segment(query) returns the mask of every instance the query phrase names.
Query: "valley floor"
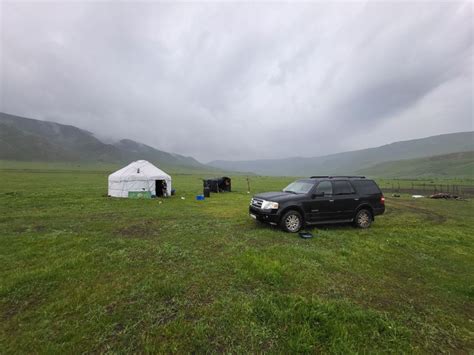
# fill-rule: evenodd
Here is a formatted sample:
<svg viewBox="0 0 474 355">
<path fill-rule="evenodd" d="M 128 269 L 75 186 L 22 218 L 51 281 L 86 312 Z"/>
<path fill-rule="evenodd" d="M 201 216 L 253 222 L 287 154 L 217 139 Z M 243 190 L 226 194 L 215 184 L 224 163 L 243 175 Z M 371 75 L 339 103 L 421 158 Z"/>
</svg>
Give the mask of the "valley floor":
<svg viewBox="0 0 474 355">
<path fill-rule="evenodd" d="M 387 212 L 368 230 L 359 230 L 347 225 L 313 228 L 314 239 L 306 240 L 254 222 L 247 216 L 249 197 L 245 177 L 235 177 L 232 182 L 235 192 L 216 195 L 199 203 L 193 197 L 203 189 L 200 175 L 173 175 L 177 196 L 163 200 L 132 200 L 107 198 L 107 173 L 102 171 L 0 170 L 0 353 L 121 352 L 322 352 L 339 353 L 362 352 L 451 352 L 468 353 L 474 350 L 474 205 L 473 201 L 420 200 L 387 198 Z M 287 178 L 250 177 L 252 193 L 280 189 L 293 179 Z"/>
</svg>

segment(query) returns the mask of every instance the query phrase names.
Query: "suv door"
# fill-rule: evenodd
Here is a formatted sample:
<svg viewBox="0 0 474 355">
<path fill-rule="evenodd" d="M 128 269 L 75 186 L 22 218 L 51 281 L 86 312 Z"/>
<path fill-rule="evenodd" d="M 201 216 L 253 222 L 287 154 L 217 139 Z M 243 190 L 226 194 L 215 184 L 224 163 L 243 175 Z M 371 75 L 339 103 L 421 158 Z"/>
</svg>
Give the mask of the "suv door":
<svg viewBox="0 0 474 355">
<path fill-rule="evenodd" d="M 361 203 L 365 202 L 370 204 L 376 214 L 383 213 L 385 209 L 383 196 L 382 192 L 378 186 L 373 180 L 363 179 L 353 180 L 352 179 L 351 183 L 356 190 L 359 196 L 360 200 L 359 202 Z"/>
<path fill-rule="evenodd" d="M 359 204 L 359 198 L 350 182 L 347 180 L 333 180 L 333 207 L 334 219 L 352 219 L 354 216 L 354 212 Z"/>
<path fill-rule="evenodd" d="M 308 201 L 303 202 L 306 204 L 305 209 L 307 212 L 309 218 L 307 219 L 311 222 L 314 222 L 328 220 L 332 218 L 333 206 L 332 208 L 333 200 L 333 188 L 330 180 L 322 180 L 314 187 L 310 193 Z"/>
</svg>

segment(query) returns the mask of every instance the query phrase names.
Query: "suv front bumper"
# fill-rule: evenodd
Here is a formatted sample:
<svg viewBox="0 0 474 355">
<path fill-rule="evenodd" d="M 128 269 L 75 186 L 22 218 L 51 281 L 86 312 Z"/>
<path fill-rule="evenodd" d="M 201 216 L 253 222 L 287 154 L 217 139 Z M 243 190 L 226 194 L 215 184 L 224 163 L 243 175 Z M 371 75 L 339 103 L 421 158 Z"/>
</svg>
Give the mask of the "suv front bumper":
<svg viewBox="0 0 474 355">
<path fill-rule="evenodd" d="M 267 222 L 272 224 L 276 224 L 279 223 L 280 215 L 278 214 L 278 210 L 264 210 L 251 206 L 249 206 L 249 213 L 250 217 L 262 222 Z"/>
</svg>

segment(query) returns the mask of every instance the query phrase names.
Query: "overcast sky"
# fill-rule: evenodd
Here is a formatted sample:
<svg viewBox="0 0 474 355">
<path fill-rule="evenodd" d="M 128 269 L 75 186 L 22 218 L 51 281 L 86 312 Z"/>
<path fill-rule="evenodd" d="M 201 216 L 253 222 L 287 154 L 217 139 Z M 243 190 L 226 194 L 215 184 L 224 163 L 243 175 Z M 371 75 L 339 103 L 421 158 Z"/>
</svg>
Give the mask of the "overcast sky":
<svg viewBox="0 0 474 355">
<path fill-rule="evenodd" d="M 473 130 L 473 4 L 469 2 L 449 3 L 372 2 L 342 3 L 264 3 L 79 2 L 2 2 L 0 6 L 1 15 L 0 110 L 8 113 L 74 125 L 111 138 L 130 138 L 164 150 L 193 156 L 204 162 L 216 159 L 247 159 L 318 155 L 379 145 L 395 141 L 457 131 Z"/>
</svg>

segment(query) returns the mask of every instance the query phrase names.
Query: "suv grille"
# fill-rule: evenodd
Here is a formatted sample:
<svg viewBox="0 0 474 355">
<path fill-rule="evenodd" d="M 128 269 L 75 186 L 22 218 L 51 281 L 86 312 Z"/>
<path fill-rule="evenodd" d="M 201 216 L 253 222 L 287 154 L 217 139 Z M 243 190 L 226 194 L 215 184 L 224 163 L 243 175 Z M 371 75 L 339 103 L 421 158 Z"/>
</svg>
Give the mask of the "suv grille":
<svg viewBox="0 0 474 355">
<path fill-rule="evenodd" d="M 252 198 L 251 203 L 252 206 L 254 207 L 261 208 L 263 201 L 263 200 L 256 198 Z"/>
</svg>

